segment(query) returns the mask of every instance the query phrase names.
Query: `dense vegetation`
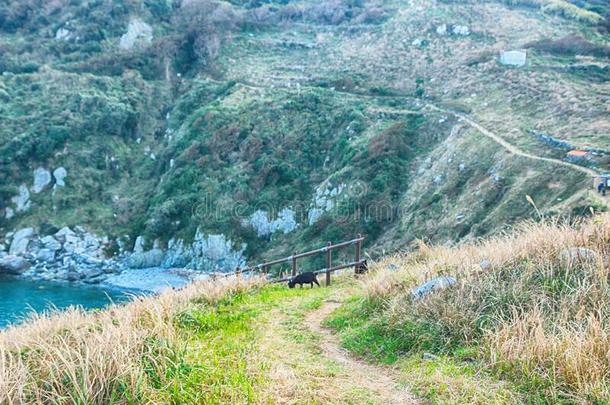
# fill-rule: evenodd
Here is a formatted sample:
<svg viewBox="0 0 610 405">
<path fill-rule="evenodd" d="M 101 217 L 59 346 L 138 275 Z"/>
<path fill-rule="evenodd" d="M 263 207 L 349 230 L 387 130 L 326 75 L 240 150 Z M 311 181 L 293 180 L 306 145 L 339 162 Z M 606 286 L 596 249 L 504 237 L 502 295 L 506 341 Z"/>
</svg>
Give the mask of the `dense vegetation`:
<svg viewBox="0 0 610 405">
<path fill-rule="evenodd" d="M 463 18 L 460 6 L 482 13 L 476 4 L 441 3 L 437 9 L 404 14 L 402 2 L 347 0 L 317 2 L 267 1 L 185 1 L 153 0 L 109 1 L 32 0 L 3 2 L 0 6 L 0 73 L 0 210 L 11 206 L 21 184 L 31 185 L 34 168 L 67 168 L 67 187 L 30 195 L 31 210 L 0 219 L 2 233 L 28 225 L 82 226 L 125 241 L 128 248 L 139 234 L 163 244 L 173 237 L 193 239 L 197 227 L 205 233 L 224 233 L 237 243 L 247 243 L 249 258 L 301 247 L 364 233 L 370 246 L 399 247 L 419 236 L 439 240 L 482 236 L 533 212 L 523 195 L 532 195 L 541 210 L 560 212 L 566 207 L 555 207 L 584 187 L 581 173 L 515 159 L 471 129 L 458 126 L 455 117 L 426 111 L 425 103 L 445 104 L 455 110 L 473 112 L 487 109 L 522 114 L 524 130 L 544 120 L 543 129 L 565 128 L 562 113 L 546 123 L 547 110 L 569 107 L 538 99 L 543 108 L 535 111 L 519 96 L 507 106 L 494 78 L 519 74 L 498 67 L 493 56 L 503 38 Z M 608 59 L 603 28 L 564 15 L 539 22 L 576 35 L 519 41 L 535 50 L 535 74 L 548 74 L 548 63 L 569 63 L 580 54 Z M 604 131 L 597 108 L 602 93 L 592 91 L 578 113 L 591 118 L 576 141 L 599 147 Z M 273 222 L 286 209 L 293 211 L 297 227 L 293 232 L 261 235 L 246 223 L 259 209 Z M 597 68 L 595 78 L 587 74 L 595 65 L 560 70 L 570 93 L 580 85 L 604 86 L 606 72 Z M 607 12 L 603 3 L 542 2 L 545 12 L 552 6 L 599 16 Z M 318 193 L 342 187 L 346 191 L 312 221 L 308 218 Z M 475 32 L 462 39 L 452 33 L 440 42 L 435 31 L 439 24 L 471 24 Z M 493 3 L 511 18 L 539 16 L 537 8 L 523 8 L 521 2 Z M 474 80 L 489 89 L 490 103 L 482 104 L 461 90 L 460 83 Z M 587 197 L 569 202 L 576 212 L 584 212 L 593 202 Z M 404 38 L 403 26 L 415 26 L 422 42 Z M 545 189 L 555 175 L 561 175 L 562 186 Z M 534 86 L 507 76 L 502 79 L 516 82 L 528 91 Z M 525 146 L 545 154 L 540 145 L 525 142 Z M 378 38 L 370 43 L 359 42 L 368 35 Z M 451 47 L 466 40 L 470 47 Z M 129 31 L 142 30 L 131 39 Z"/>
</svg>

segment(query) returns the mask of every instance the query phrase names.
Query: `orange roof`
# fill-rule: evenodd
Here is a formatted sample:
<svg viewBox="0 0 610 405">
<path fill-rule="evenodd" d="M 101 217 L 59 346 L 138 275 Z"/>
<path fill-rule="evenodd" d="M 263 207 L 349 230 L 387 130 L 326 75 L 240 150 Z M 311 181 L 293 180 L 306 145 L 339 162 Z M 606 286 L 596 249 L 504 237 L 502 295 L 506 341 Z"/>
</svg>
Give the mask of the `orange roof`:
<svg viewBox="0 0 610 405">
<path fill-rule="evenodd" d="M 571 157 L 585 157 L 588 153 L 587 151 L 581 150 L 572 150 L 568 152 L 567 155 Z"/>
</svg>

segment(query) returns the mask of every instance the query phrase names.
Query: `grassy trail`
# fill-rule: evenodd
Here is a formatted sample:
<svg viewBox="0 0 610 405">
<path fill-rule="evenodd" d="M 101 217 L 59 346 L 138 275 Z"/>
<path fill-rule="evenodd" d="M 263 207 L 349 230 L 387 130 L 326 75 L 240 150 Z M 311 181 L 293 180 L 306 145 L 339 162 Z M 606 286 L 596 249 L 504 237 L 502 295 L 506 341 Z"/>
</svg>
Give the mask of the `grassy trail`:
<svg viewBox="0 0 610 405">
<path fill-rule="evenodd" d="M 172 403 L 208 403 L 365 404 L 404 404 L 415 403 L 405 385 L 389 367 L 370 365 L 351 356 L 340 347 L 339 340 L 321 325 L 333 309 L 350 296 L 356 284 L 352 278 L 337 281 L 331 288 L 298 288 L 290 290 L 283 285 L 268 286 L 229 298 L 215 307 L 195 308 L 186 312 L 182 317 L 183 328 L 188 344 L 185 349 L 184 373 L 178 373 L 175 384 L 168 385 L 163 394 L 154 399 Z"/>
</svg>

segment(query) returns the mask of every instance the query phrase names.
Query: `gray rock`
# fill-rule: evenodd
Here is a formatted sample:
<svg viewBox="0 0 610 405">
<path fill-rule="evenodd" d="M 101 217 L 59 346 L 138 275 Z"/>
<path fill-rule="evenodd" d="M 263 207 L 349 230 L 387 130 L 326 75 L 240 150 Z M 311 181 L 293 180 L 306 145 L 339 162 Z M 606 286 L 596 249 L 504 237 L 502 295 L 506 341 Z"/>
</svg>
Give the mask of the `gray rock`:
<svg viewBox="0 0 610 405">
<path fill-rule="evenodd" d="M 64 180 L 67 175 L 67 170 L 63 167 L 58 167 L 60 168 L 56 168 L 53 172 L 53 175 L 55 179 L 55 184 L 54 188 L 57 187 L 63 187 L 65 186 L 65 182 Z"/>
<path fill-rule="evenodd" d="M 438 358 L 439 357 L 435 355 L 427 352 L 425 352 L 422 357 L 424 361 L 425 360 L 430 361 L 437 360 Z"/>
<path fill-rule="evenodd" d="M 447 25 L 445 24 L 440 24 L 436 29 L 436 33 L 439 35 L 445 35 L 447 32 Z"/>
<path fill-rule="evenodd" d="M 505 65 L 521 67 L 525 65 L 527 57 L 526 51 L 522 50 L 515 50 L 513 51 L 503 51 L 500 55 L 499 60 L 501 64 Z"/>
<path fill-rule="evenodd" d="M 12 255 L 25 253 L 27 251 L 28 245 L 35 235 L 34 229 L 30 227 L 21 229 L 14 234 L 10 247 L 9 252 Z"/>
<path fill-rule="evenodd" d="M 565 266 L 571 266 L 577 264 L 594 264 L 601 263 L 601 256 L 595 251 L 587 248 L 581 247 L 574 247 L 562 251 L 559 256 L 560 263 Z"/>
<path fill-rule="evenodd" d="M 55 238 L 61 242 L 63 243 L 65 241 L 65 237 L 68 235 L 72 236 L 76 236 L 76 233 L 72 231 L 69 227 L 64 227 L 54 234 Z"/>
<path fill-rule="evenodd" d="M 91 268 L 83 269 L 79 272 L 82 278 L 89 280 L 99 276 L 103 274 L 103 269 L 95 267 L 96 268 Z"/>
<path fill-rule="evenodd" d="M 144 251 L 145 242 L 145 238 L 142 236 L 138 236 L 135 241 L 133 251 L 135 253 L 143 253 Z"/>
<path fill-rule="evenodd" d="M 34 181 L 32 189 L 33 193 L 40 193 L 45 187 L 51 183 L 51 173 L 47 170 L 42 167 L 38 167 L 34 172 Z"/>
<path fill-rule="evenodd" d="M 393 263 L 389 263 L 386 267 L 387 271 L 388 270 L 394 271 L 399 269 L 400 268 L 397 264 Z"/>
<path fill-rule="evenodd" d="M 59 28 L 56 32 L 55 37 L 56 40 L 67 41 L 71 39 L 73 35 L 71 31 L 67 29 L 62 27 L 63 28 Z"/>
<path fill-rule="evenodd" d="M 26 211 L 30 208 L 31 204 L 30 199 L 30 194 L 28 189 L 26 185 L 23 184 L 19 186 L 19 194 L 11 198 L 11 200 L 16 206 L 16 212 L 22 212 Z"/>
<path fill-rule="evenodd" d="M 146 268 L 158 267 L 162 264 L 165 257 L 164 252 L 160 249 L 154 249 L 141 253 L 133 253 L 127 261 L 127 265 L 131 268 L 139 269 Z"/>
<path fill-rule="evenodd" d="M 425 283 L 413 289 L 411 292 L 413 299 L 420 299 L 430 294 L 435 291 L 439 291 L 447 288 L 456 284 L 457 280 L 455 278 L 448 276 L 443 276 L 432 279 Z"/>
<path fill-rule="evenodd" d="M 48 249 L 54 252 L 58 251 L 62 248 L 62 244 L 56 239 L 52 236 L 49 235 L 42 238 L 41 241 L 45 249 Z"/>
<path fill-rule="evenodd" d="M 14 275 L 20 275 L 31 267 L 31 264 L 26 260 L 19 256 L 9 255 L 0 259 L 0 273 L 4 273 Z"/>
<path fill-rule="evenodd" d="M 119 47 L 124 50 L 130 50 L 136 46 L 140 47 L 149 45 L 153 38 L 153 30 L 151 26 L 137 18 L 130 21 L 129 23 L 127 32 L 120 38 Z"/>
<path fill-rule="evenodd" d="M 36 257 L 36 259 L 40 261 L 47 262 L 51 262 L 55 260 L 55 251 L 48 249 L 41 249 L 37 252 Z"/>
<path fill-rule="evenodd" d="M 480 268 L 485 271 L 491 269 L 491 262 L 487 259 L 483 259 L 479 264 Z"/>
<path fill-rule="evenodd" d="M 468 26 L 464 25 L 454 25 L 452 30 L 454 34 L 458 35 L 467 36 L 470 34 L 470 31 Z"/>
</svg>

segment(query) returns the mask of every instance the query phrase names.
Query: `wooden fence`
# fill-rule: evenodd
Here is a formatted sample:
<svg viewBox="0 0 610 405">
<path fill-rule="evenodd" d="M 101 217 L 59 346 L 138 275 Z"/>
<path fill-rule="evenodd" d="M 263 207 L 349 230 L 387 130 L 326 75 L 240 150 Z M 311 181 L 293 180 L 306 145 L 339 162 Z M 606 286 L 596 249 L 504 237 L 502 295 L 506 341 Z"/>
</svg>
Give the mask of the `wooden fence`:
<svg viewBox="0 0 610 405">
<path fill-rule="evenodd" d="M 271 280 L 274 283 L 287 281 L 298 274 L 298 260 L 304 258 L 322 254 L 326 254 L 326 267 L 313 272 L 317 274 L 325 273 L 325 284 L 328 286 L 331 282 L 331 273 L 343 269 L 353 267 L 356 274 L 358 274 L 366 271 L 366 260 L 362 260 L 362 242 L 365 238 L 359 233 L 356 238 L 351 240 L 335 244 L 328 242 L 326 246 L 313 250 L 301 253 L 294 253 L 290 256 L 249 267 L 243 269 L 237 268 L 235 272 L 225 274 L 224 276 L 247 273 L 257 273 L 268 274 L 272 266 L 278 265 L 284 263 L 291 263 L 291 275 L 288 277 L 284 277 L 281 271 L 278 278 Z M 344 248 L 354 245 L 354 261 L 348 263 L 333 265 L 333 251 Z"/>
</svg>

